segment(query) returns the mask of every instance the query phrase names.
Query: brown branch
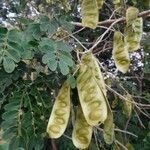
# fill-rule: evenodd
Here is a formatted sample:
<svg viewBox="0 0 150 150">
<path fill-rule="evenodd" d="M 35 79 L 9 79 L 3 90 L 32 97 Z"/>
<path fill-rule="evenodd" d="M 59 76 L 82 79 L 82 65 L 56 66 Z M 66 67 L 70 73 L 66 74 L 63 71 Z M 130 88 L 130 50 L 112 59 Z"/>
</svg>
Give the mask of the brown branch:
<svg viewBox="0 0 150 150">
<path fill-rule="evenodd" d="M 56 144 L 54 139 L 51 139 L 51 142 L 52 150 L 57 150 Z"/>
<path fill-rule="evenodd" d="M 106 25 L 110 25 L 116 21 L 118 20 L 118 22 L 125 22 L 126 18 L 125 20 L 125 17 L 121 17 L 123 18 L 115 19 L 109 19 L 104 21 L 98 22 L 98 25 L 104 25 L 102 26 Z M 139 13 L 138 17 L 144 17 L 142 18 L 146 17 L 150 17 L 150 10 L 145 10 L 147 11 L 142 11 L 144 12 Z M 83 27 L 82 23 L 76 22 L 72 22 L 73 25 L 79 26 Z"/>
</svg>

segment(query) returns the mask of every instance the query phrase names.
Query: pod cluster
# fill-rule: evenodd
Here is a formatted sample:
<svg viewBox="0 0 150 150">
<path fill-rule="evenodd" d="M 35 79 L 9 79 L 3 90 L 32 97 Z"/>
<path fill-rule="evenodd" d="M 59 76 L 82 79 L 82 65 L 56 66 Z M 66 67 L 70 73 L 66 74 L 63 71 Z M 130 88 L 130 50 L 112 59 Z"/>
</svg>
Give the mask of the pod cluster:
<svg viewBox="0 0 150 150">
<path fill-rule="evenodd" d="M 124 32 L 124 39 L 122 33 L 119 31 L 115 31 L 113 41 L 113 49 L 112 53 L 117 69 L 123 73 L 125 73 L 128 71 L 130 63 L 129 52 L 132 52 L 139 49 L 140 47 L 140 42 L 142 37 L 143 27 L 143 19 L 140 17 L 138 17 L 139 10 L 137 8 L 133 7 L 129 7 L 126 12 L 126 24 Z"/>
<path fill-rule="evenodd" d="M 109 144 L 113 143 L 114 135 L 113 116 L 107 98 L 106 94 L 106 90 L 104 80 L 100 69 L 96 59 L 93 54 L 90 52 L 82 56 L 82 60 L 81 62 L 79 71 L 76 77 L 77 87 L 79 99 L 79 106 L 77 107 L 75 121 L 74 126 L 73 124 L 72 140 L 75 146 L 80 149 L 84 149 L 88 147 L 90 143 L 92 135 L 93 126 L 99 125 L 100 124 L 104 124 L 104 130 L 103 134 L 105 142 Z M 71 104 L 70 99 L 70 87 L 66 80 L 62 86 L 57 96 L 50 116 L 47 127 L 47 132 L 50 138 L 58 138 L 63 135 L 67 126 L 69 120 L 70 112 L 70 108 Z"/>
</svg>

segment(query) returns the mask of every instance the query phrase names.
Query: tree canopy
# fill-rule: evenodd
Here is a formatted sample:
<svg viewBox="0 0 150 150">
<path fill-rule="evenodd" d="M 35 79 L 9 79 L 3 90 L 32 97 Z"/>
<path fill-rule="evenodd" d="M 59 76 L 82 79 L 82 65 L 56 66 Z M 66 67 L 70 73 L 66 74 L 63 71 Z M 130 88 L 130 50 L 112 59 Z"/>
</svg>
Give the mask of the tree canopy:
<svg viewBox="0 0 150 150">
<path fill-rule="evenodd" d="M 0 113 L 0 149 L 5 150 L 74 150 L 78 149 L 101 150 L 148 150 L 150 146 L 150 115 L 148 110 L 150 109 L 150 93 L 149 89 L 150 85 L 150 46 L 149 42 L 150 34 L 150 1 L 148 0 L 89 0 L 4 0 L 0 0 Z"/>
</svg>

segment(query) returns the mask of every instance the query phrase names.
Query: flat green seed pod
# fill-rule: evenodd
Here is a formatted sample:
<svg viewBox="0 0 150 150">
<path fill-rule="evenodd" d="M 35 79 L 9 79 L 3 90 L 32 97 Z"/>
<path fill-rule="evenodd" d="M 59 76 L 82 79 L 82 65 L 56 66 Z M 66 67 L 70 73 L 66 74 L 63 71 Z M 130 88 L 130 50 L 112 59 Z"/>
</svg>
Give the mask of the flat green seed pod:
<svg viewBox="0 0 150 150">
<path fill-rule="evenodd" d="M 73 143 L 77 148 L 82 149 L 88 148 L 89 145 L 92 137 L 92 127 L 86 122 L 85 118 L 81 109 L 81 107 L 78 107 L 77 110 L 75 124 L 73 129 L 72 136 Z"/>
<path fill-rule="evenodd" d="M 97 1 L 95 0 L 83 0 L 81 6 L 81 10 L 82 22 L 83 26 L 88 27 L 94 29 L 96 28 L 98 22 L 99 16 Z"/>
<path fill-rule="evenodd" d="M 136 7 L 129 7 L 126 11 L 126 20 L 127 26 L 133 25 L 132 24 L 135 19 L 137 19 L 139 11 Z"/>
<path fill-rule="evenodd" d="M 125 43 L 123 41 L 122 36 L 120 32 L 116 31 L 114 34 L 113 43 L 113 48 L 112 55 L 115 62 L 115 64 L 118 70 L 122 72 L 122 73 L 126 73 L 127 72 L 129 68 L 130 62 L 129 54 L 127 48 L 125 47 Z"/>
<path fill-rule="evenodd" d="M 51 113 L 47 127 L 47 133 L 48 133 L 50 138 L 59 138 L 64 132 L 67 126 L 70 114 L 70 87 L 68 83 L 66 81 L 62 86 L 59 92 L 57 97 L 56 98 L 53 108 Z M 60 99 L 61 98 L 63 99 Z"/>
<path fill-rule="evenodd" d="M 133 21 L 131 26 L 126 26 L 125 31 L 125 41 L 126 49 L 130 52 L 132 52 L 139 49 L 140 47 L 140 42 L 142 37 L 143 29 L 143 20 L 142 18 L 138 18 Z"/>
<path fill-rule="evenodd" d="M 87 74 L 82 73 L 82 75 L 81 77 L 79 73 L 79 76 L 77 78 L 77 86 L 80 103 L 84 114 L 85 118 L 89 125 L 94 126 L 100 124 L 98 123 L 102 123 L 106 120 L 107 116 L 107 107 L 104 96 L 103 96 L 102 92 L 97 84 L 91 68 L 90 67 L 86 68 L 89 70 L 90 78 L 88 78 Z M 93 109 L 93 104 L 92 106 L 89 104 L 94 103 L 96 104 L 98 102 L 100 105 L 97 106 L 96 109 Z M 86 65 L 82 64 L 80 69 L 82 70 L 82 68 L 87 67 Z M 83 80 L 88 80 L 88 82 L 79 82 Z M 92 89 L 92 93 L 88 91 L 91 91 L 88 89 Z M 80 74 L 80 71 L 79 72 Z"/>
</svg>

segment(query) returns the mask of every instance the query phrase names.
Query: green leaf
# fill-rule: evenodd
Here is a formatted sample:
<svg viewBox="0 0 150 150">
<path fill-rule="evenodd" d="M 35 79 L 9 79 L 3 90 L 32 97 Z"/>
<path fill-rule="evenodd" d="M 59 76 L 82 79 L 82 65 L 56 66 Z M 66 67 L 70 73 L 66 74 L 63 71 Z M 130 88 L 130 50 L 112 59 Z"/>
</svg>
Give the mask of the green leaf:
<svg viewBox="0 0 150 150">
<path fill-rule="evenodd" d="M 40 36 L 41 33 L 40 28 L 40 24 L 36 23 L 34 24 L 30 24 L 27 29 L 26 32 L 27 35 L 30 35 L 37 40 L 39 39 L 41 35 Z"/>
<path fill-rule="evenodd" d="M 10 58 L 17 63 L 20 61 L 20 57 L 21 57 L 18 51 L 17 51 L 11 47 L 8 47 L 10 48 L 6 51 L 5 52 L 6 55 Z"/>
<path fill-rule="evenodd" d="M 54 46 L 55 48 L 55 42 L 54 41 L 47 38 L 43 38 L 41 42 L 40 41 L 39 45 L 41 52 L 46 53 L 50 52 L 51 51 L 55 51 Z"/>
<path fill-rule="evenodd" d="M 22 36 L 22 33 L 15 29 L 11 30 L 8 32 L 8 39 L 11 43 L 12 42 L 20 44 Z"/>
<path fill-rule="evenodd" d="M 24 50 L 24 52 L 22 54 L 22 59 L 32 59 L 34 55 L 34 52 L 30 50 Z"/>
<path fill-rule="evenodd" d="M 50 62 L 47 63 L 47 67 L 48 66 L 50 70 L 55 71 L 57 67 L 57 60 L 56 62 L 55 58 L 52 59 L 48 61 Z"/>
<path fill-rule="evenodd" d="M 51 19 L 51 20 L 46 16 L 42 16 L 40 22 L 40 27 L 41 31 L 47 32 L 47 30 L 50 36 L 54 34 L 57 30 L 59 26 L 58 23 L 55 18 Z"/>
<path fill-rule="evenodd" d="M 70 33 L 73 31 L 74 27 L 73 23 L 72 25 L 69 21 L 67 21 L 65 16 L 61 16 L 63 17 L 58 18 L 58 20 L 60 24 L 64 29 L 65 30 L 69 32 Z"/>
<path fill-rule="evenodd" d="M 69 75 L 67 80 L 69 83 L 72 89 L 74 89 L 76 86 L 76 79 L 73 77 L 75 76 Z"/>
<path fill-rule="evenodd" d="M 43 147 L 44 142 L 42 137 L 39 135 L 32 135 L 29 141 L 29 150 L 32 150 L 34 148 L 36 150 L 41 150 Z"/>
<path fill-rule="evenodd" d="M 49 52 L 45 54 L 42 58 L 42 62 L 45 64 L 46 64 L 51 60 L 55 59 L 55 55 L 54 52 Z"/>
<path fill-rule="evenodd" d="M 8 31 L 7 28 L 1 27 L 0 28 L 0 42 L 3 42 L 4 38 L 6 35 Z"/>
<path fill-rule="evenodd" d="M 3 60 L 3 66 L 6 72 L 8 73 L 12 73 L 13 72 L 15 68 L 15 64 L 13 60 L 12 59 L 8 57 L 4 57 Z"/>
<path fill-rule="evenodd" d="M 72 56 L 65 52 L 61 52 L 60 59 L 61 59 L 65 62 L 66 62 L 67 65 L 71 67 L 75 64 L 74 63 L 72 59 Z"/>
<path fill-rule="evenodd" d="M 5 110 L 6 110 L 6 109 L 10 111 L 17 110 L 18 110 L 19 106 L 19 101 L 17 101 L 9 103 L 4 106 Z"/>
<path fill-rule="evenodd" d="M 62 60 L 59 61 L 59 66 L 60 70 L 63 75 L 67 75 L 69 72 L 69 68 L 67 64 Z"/>
<path fill-rule="evenodd" d="M 11 111 L 5 111 L 7 112 L 3 113 L 2 118 L 6 120 L 9 119 L 7 120 L 12 119 L 14 119 L 18 117 L 18 110 L 15 110 Z"/>
<path fill-rule="evenodd" d="M 17 121 L 12 119 L 8 120 L 6 120 L 1 123 L 1 128 L 4 130 L 6 130 L 11 127 L 16 127 L 17 125 Z"/>
<path fill-rule="evenodd" d="M 20 139 L 17 135 L 16 137 L 13 137 L 10 142 L 9 145 L 9 150 L 16 150 L 19 146 Z"/>
<path fill-rule="evenodd" d="M 16 127 L 10 127 L 6 129 L 3 134 L 2 137 L 4 140 L 8 140 L 9 138 L 9 140 L 14 136 L 16 131 Z"/>
<path fill-rule="evenodd" d="M 7 143 L 2 143 L 4 144 L 0 144 L 0 150 L 8 150 L 8 148 L 9 144 Z"/>
<path fill-rule="evenodd" d="M 72 47 L 67 43 L 62 41 L 60 41 L 56 43 L 57 47 L 58 50 L 67 51 L 68 52 L 72 51 Z"/>
</svg>

